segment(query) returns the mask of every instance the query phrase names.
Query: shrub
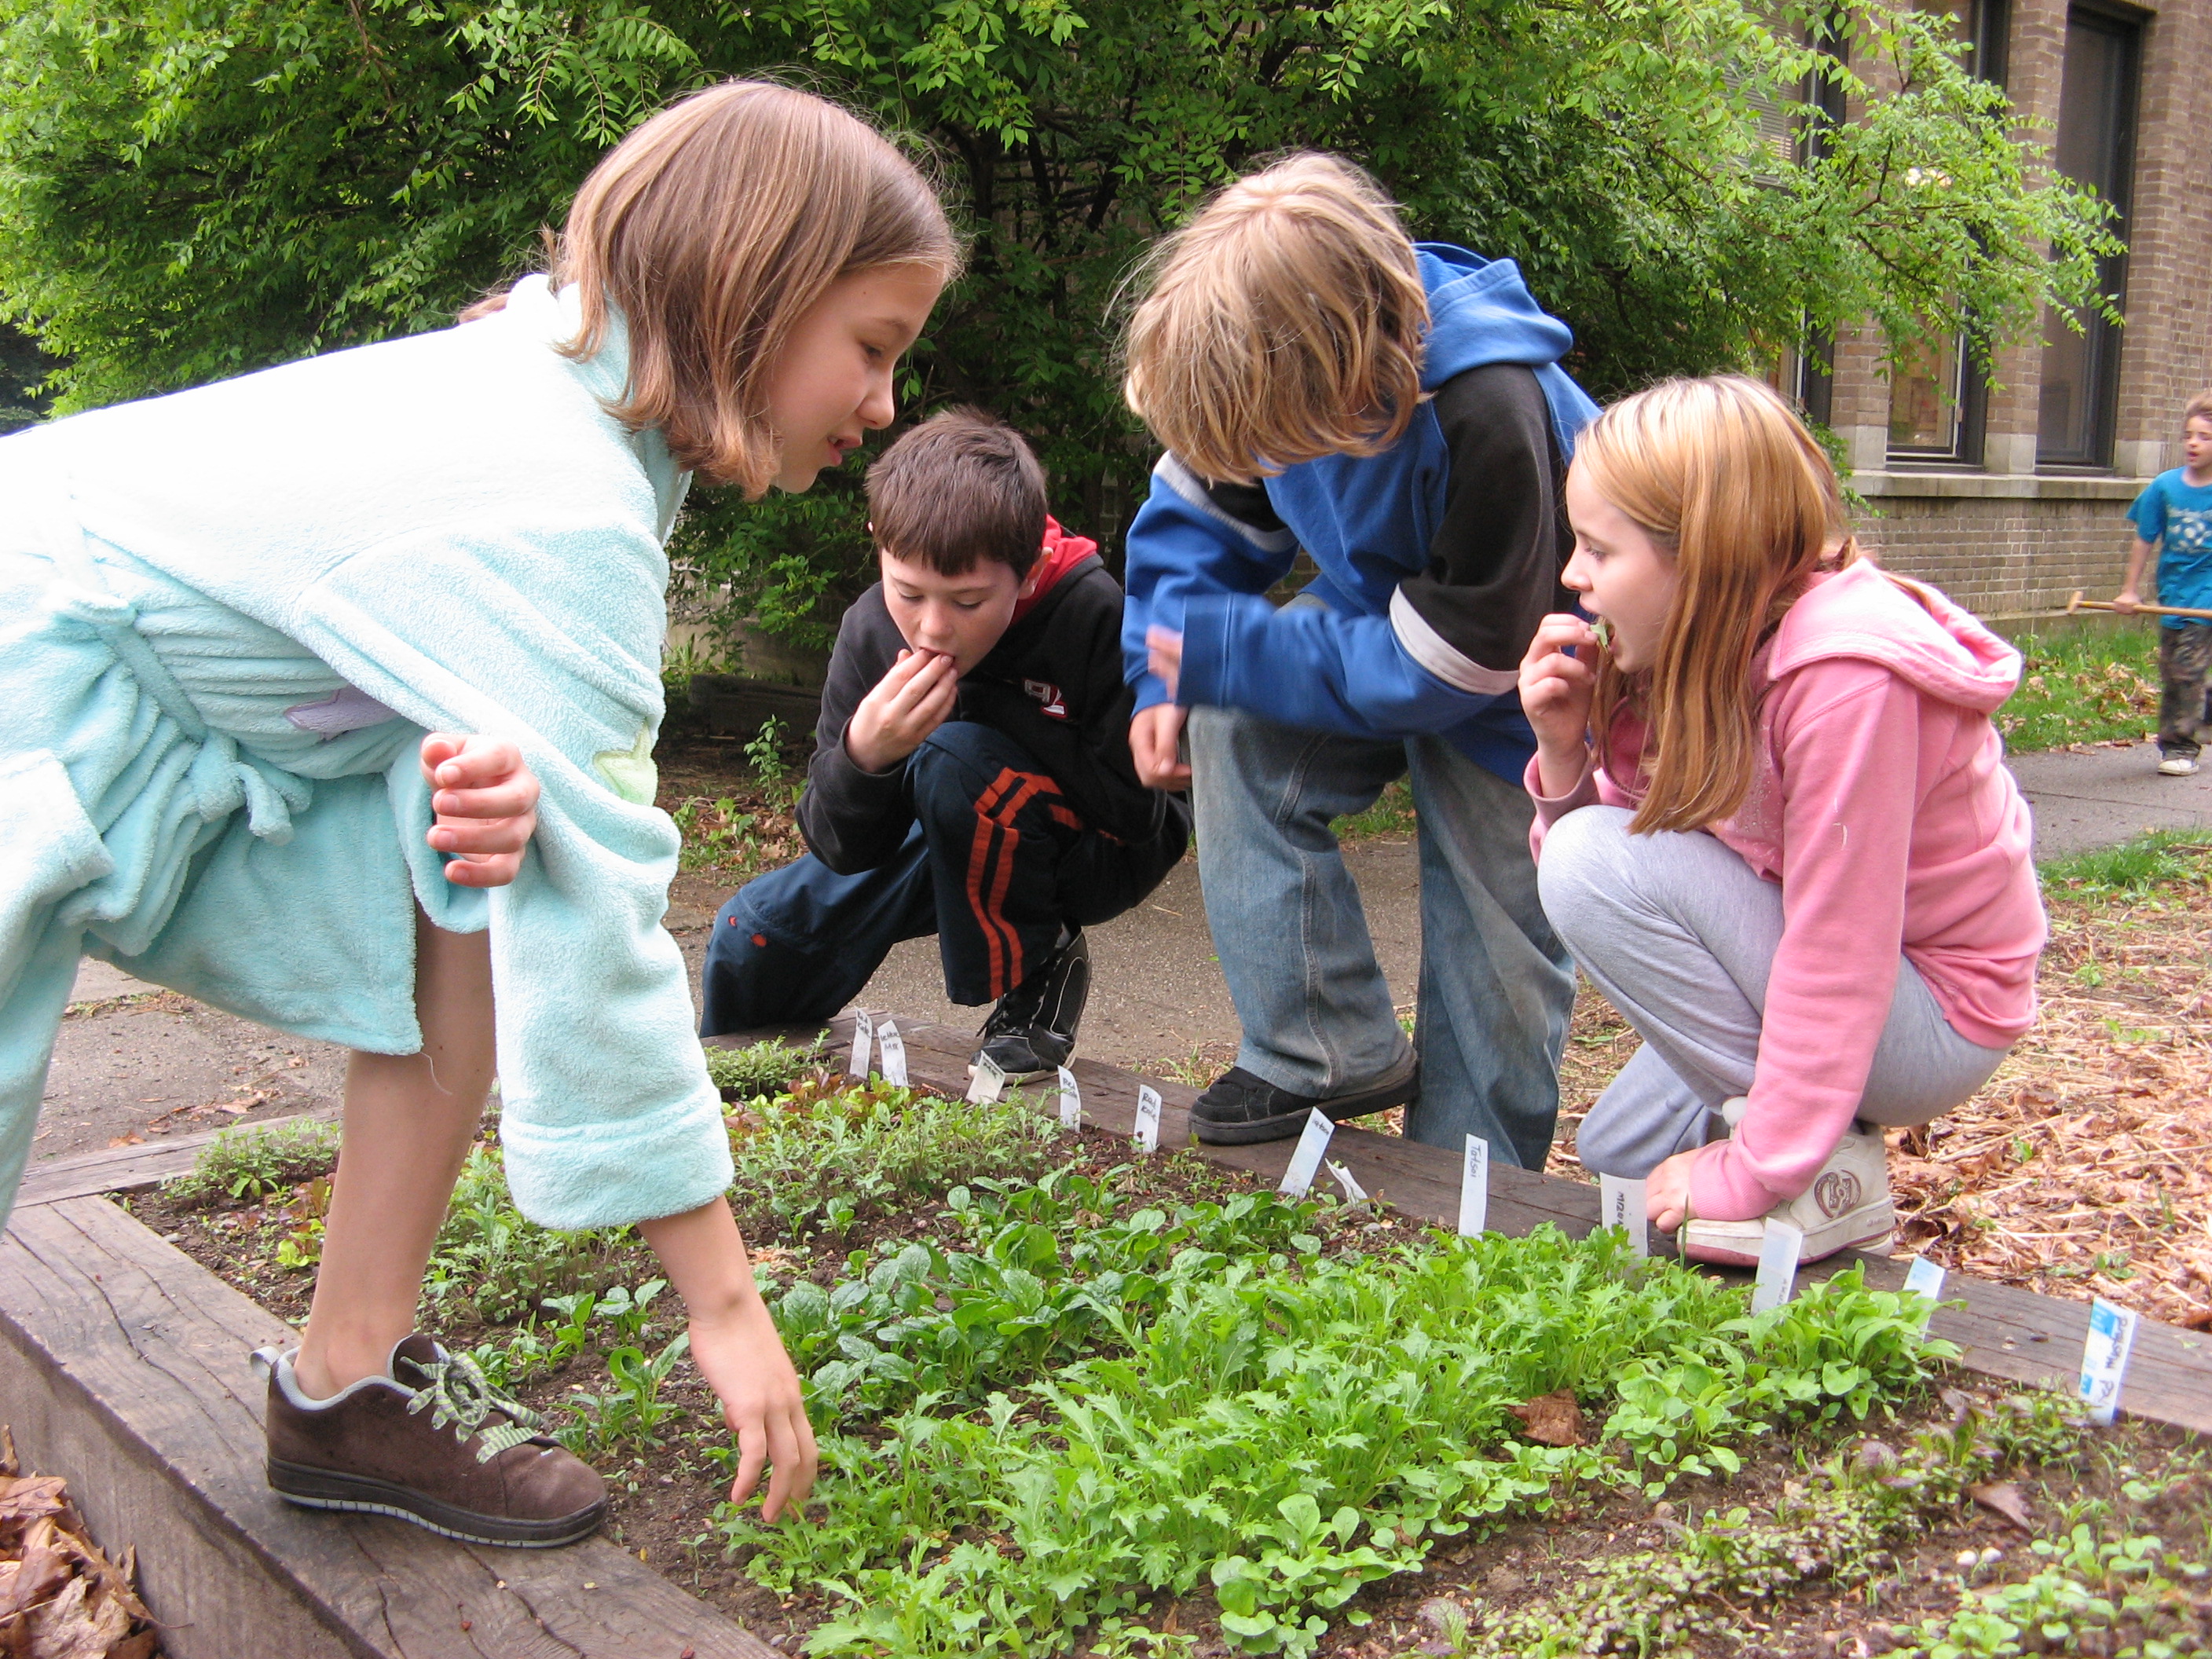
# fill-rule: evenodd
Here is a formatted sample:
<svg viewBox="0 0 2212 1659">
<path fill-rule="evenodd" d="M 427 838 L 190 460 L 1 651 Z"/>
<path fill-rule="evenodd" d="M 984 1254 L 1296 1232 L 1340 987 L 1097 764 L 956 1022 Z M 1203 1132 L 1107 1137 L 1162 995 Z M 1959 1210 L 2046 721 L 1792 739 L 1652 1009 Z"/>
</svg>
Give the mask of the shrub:
<svg viewBox="0 0 2212 1659">
<path fill-rule="evenodd" d="M 252 1126 L 224 1130 L 201 1151 L 191 1171 L 164 1184 L 163 1193 L 175 1202 L 191 1207 L 210 1207 L 226 1200 L 259 1200 L 331 1170 L 337 1158 L 339 1135 L 336 1125 L 313 1120 L 296 1120 L 271 1127 Z"/>
</svg>

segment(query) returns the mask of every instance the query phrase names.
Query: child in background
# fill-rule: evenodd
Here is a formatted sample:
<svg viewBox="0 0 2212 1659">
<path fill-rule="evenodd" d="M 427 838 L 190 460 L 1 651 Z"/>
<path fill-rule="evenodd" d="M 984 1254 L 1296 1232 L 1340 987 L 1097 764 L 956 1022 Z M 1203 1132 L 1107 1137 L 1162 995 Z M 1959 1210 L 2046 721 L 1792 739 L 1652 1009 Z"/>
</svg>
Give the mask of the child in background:
<svg viewBox="0 0 2212 1659">
<path fill-rule="evenodd" d="M 1803 1260 L 1885 1243 L 1893 1223 L 1882 1126 L 1919 1125 L 1971 1097 L 2030 1022 L 2045 924 L 2030 854 L 2030 820 L 1990 717 L 2018 683 L 2019 653 L 1936 591 L 1885 575 L 1845 535 L 1837 478 L 1821 447 L 1771 389 L 1734 376 L 1667 382 L 1610 407 L 1583 434 L 1566 487 L 1577 548 L 1564 578 L 1604 634 L 1575 614 L 1546 617 L 1521 669 L 1522 700 L 1539 742 L 1528 771 L 1544 905 L 1582 968 L 1644 1040 L 1580 1126 L 1577 1151 L 1591 1170 L 1646 1180 L 1649 1218 L 1702 1261 L 1755 1264 L 1771 1215 L 1803 1231 Z"/>
<path fill-rule="evenodd" d="M 1167 787 L 1193 777 L 1201 878 L 1212 935 L 1243 1027 L 1237 1061 L 1194 1106 L 1198 1139 L 1231 1145 L 1297 1135 L 1315 1107 L 1340 1120 L 1407 1103 L 1407 1134 L 1457 1152 L 1473 1133 L 1506 1162 L 1541 1168 L 1557 1117 L 1557 1067 L 1573 998 L 1572 969 L 1540 905 L 1526 842 L 1532 810 L 1518 783 L 1532 744 L 1516 698 L 1516 668 L 1540 618 L 1565 604 L 1557 580 L 1570 546 L 1559 495 L 1577 429 L 1595 410 L 1559 366 L 1570 331 L 1536 307 L 1513 264 L 1411 240 L 1376 183 L 1341 160 L 1304 154 L 1224 189 L 1166 244 L 1127 333 L 1126 397 L 1167 449 L 1127 538 L 1127 673 L 1139 690 L 1132 738 L 1141 778 Z M 1414 1042 L 1402 1033 L 1331 822 L 1364 808 L 1408 769 L 1419 827 L 1423 951 Z M 1304 550 L 1320 574 L 1280 611 L 1265 597 Z M 1192 765 L 1176 755 L 1187 713 Z"/>
<path fill-rule="evenodd" d="M 798 812 L 809 854 L 746 884 L 718 915 L 704 969 L 705 1035 L 826 1018 L 858 994 L 897 941 L 936 933 L 951 1000 L 996 1006 L 981 1031 L 981 1051 L 1011 1077 L 1052 1071 L 1073 1052 L 1091 969 L 1083 929 L 1129 910 L 1154 889 L 1186 850 L 1189 814 L 1182 800 L 1137 781 L 1127 739 L 1133 699 L 1121 676 L 1121 593 L 1088 539 L 1067 534 L 1048 515 L 1044 472 L 1018 434 L 985 416 L 964 410 L 939 414 L 902 436 L 869 469 L 867 501 L 883 576 L 845 614 L 828 674 L 808 785 Z"/>
<path fill-rule="evenodd" d="M 2184 466 L 2161 473 L 2133 502 L 2127 515 L 2136 527 L 2125 584 L 2114 600 L 2114 610 L 2130 612 L 2141 603 L 2139 586 L 2147 560 L 2157 551 L 2155 574 L 2160 605 L 2212 610 L 2212 388 L 2194 396 L 2184 410 Z M 2159 652 L 2161 687 L 2158 772 L 2165 776 L 2194 775 L 2208 718 L 2208 692 L 2212 692 L 2212 622 L 2167 616 L 2160 619 Z"/>
<path fill-rule="evenodd" d="M 692 1356 L 741 1443 L 737 1498 L 773 1463 L 768 1515 L 804 1497 L 816 1459 L 795 1375 L 757 1291 L 725 1194 L 732 1171 L 720 1103 L 705 1073 L 680 952 L 660 923 L 679 841 L 653 799 L 668 533 L 693 472 L 757 498 L 772 483 L 799 490 L 892 416 L 892 374 L 959 258 L 933 191 L 890 144 L 848 112 L 789 88 L 733 82 L 695 94 L 641 127 L 599 163 L 576 197 L 550 275 L 526 278 L 461 325 L 54 422 L 0 441 L 0 701 L 10 713 L 0 741 L 0 1182 L 12 1193 L 80 951 L 272 1026 L 351 1047 L 341 1159 L 311 1314 L 297 1351 L 266 1353 L 270 1481 L 295 1504 L 383 1512 L 487 1544 L 558 1544 L 587 1534 L 605 1511 L 600 1477 L 538 1431 L 538 1419 L 414 1326 L 424 1267 L 497 1062 L 507 1176 L 523 1212 L 556 1229 L 639 1224 L 688 1308 Z M 542 787 L 537 834 L 509 884 L 487 893 L 453 884 L 422 836 L 431 811 L 415 751 L 426 727 L 507 739 Z"/>
</svg>

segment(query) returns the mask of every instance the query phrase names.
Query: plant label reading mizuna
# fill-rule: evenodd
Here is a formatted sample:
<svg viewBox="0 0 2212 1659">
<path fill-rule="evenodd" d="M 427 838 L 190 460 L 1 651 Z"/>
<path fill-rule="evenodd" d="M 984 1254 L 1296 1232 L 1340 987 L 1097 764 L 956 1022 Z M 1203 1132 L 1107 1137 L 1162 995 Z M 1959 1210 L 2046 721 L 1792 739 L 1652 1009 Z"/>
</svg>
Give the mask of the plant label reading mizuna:
<svg viewBox="0 0 2212 1659">
<path fill-rule="evenodd" d="M 855 1012 L 848 1074 L 864 1081 L 869 1074 L 873 1030 L 872 1017 L 865 1010 Z"/>
<path fill-rule="evenodd" d="M 902 1036 L 894 1022 L 887 1019 L 876 1033 L 880 1053 L 880 1072 L 886 1083 L 896 1087 L 908 1087 L 908 1076 Z"/>
<path fill-rule="evenodd" d="M 1632 1254 L 1638 1256 L 1649 1255 L 1648 1224 L 1646 1212 L 1646 1184 L 1644 1180 L 1601 1175 L 1601 1226 L 1622 1228 L 1627 1233 Z"/>
</svg>

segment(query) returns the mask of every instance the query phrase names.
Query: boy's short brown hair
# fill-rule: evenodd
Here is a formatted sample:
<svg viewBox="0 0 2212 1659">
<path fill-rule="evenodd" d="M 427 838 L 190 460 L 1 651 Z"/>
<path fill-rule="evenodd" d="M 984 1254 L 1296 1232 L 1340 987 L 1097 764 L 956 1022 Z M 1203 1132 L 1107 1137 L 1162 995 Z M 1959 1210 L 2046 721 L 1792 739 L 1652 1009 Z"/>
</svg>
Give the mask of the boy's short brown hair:
<svg viewBox="0 0 2212 1659">
<path fill-rule="evenodd" d="M 1334 156 L 1296 154 L 1224 188 L 1155 251 L 1146 274 L 1147 291 L 1133 312 L 1124 343 L 1124 398 L 1158 439 L 1203 477 L 1246 483 L 1326 454 L 1372 455 L 1398 441 L 1417 410 L 1428 306 L 1414 246 L 1387 193 L 1363 170 Z"/>
<path fill-rule="evenodd" d="M 2189 402 L 2183 411 L 2181 423 L 2185 429 L 2191 420 L 2201 418 L 2212 420 L 2212 388 L 2207 388 L 2195 395 Z"/>
<path fill-rule="evenodd" d="M 1046 475 L 1020 434 L 981 410 L 964 408 L 943 411 L 914 427 L 887 448 L 866 471 L 866 486 L 872 538 L 879 549 L 951 577 L 967 573 L 981 559 L 1006 564 L 1024 578 L 1040 554 L 1048 514 Z"/>
</svg>

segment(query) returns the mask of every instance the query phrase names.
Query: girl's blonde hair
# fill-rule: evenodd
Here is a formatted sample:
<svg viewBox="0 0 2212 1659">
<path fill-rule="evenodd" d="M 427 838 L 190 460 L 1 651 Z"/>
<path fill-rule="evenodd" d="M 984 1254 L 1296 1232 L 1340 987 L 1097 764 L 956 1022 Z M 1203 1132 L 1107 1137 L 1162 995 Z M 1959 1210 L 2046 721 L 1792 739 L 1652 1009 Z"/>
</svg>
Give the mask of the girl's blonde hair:
<svg viewBox="0 0 2212 1659">
<path fill-rule="evenodd" d="M 1668 380 L 1609 406 L 1577 439 L 1574 464 L 1592 487 L 1674 556 L 1678 581 L 1650 670 L 1627 678 L 1607 657 L 1598 672 L 1591 720 L 1602 763 L 1616 712 L 1626 703 L 1644 714 L 1648 729 L 1642 758 L 1646 793 L 1630 826 L 1633 832 L 1695 830 L 1729 817 L 1743 805 L 1754 775 L 1758 711 L 1748 682 L 1753 657 L 1818 571 L 1850 564 L 1859 554 L 1846 529 L 1837 475 L 1827 454 L 1782 398 L 1765 385 L 1739 375 Z"/>
<path fill-rule="evenodd" d="M 1162 240 L 1139 278 L 1146 290 L 1126 332 L 1124 398 L 1158 439 L 1200 476 L 1244 483 L 1328 453 L 1375 454 L 1403 434 L 1420 399 L 1420 368 L 1429 311 L 1413 246 L 1389 196 L 1361 169 L 1333 156 L 1307 152 L 1291 156 L 1221 190 L 1181 229 Z"/>
<path fill-rule="evenodd" d="M 616 311 L 628 331 L 628 388 L 610 411 L 633 428 L 659 428 L 678 464 L 757 500 L 775 477 L 779 442 L 768 421 L 766 386 L 794 325 L 837 278 L 890 265 L 922 265 L 951 281 L 962 265 L 961 249 L 932 186 L 908 159 L 860 118 L 820 97 L 771 82 L 726 81 L 689 96 L 643 124 L 600 161 L 580 187 L 554 250 L 550 273 L 555 287 L 580 289 L 583 327 L 565 351 L 580 360 L 599 350 Z"/>
</svg>

